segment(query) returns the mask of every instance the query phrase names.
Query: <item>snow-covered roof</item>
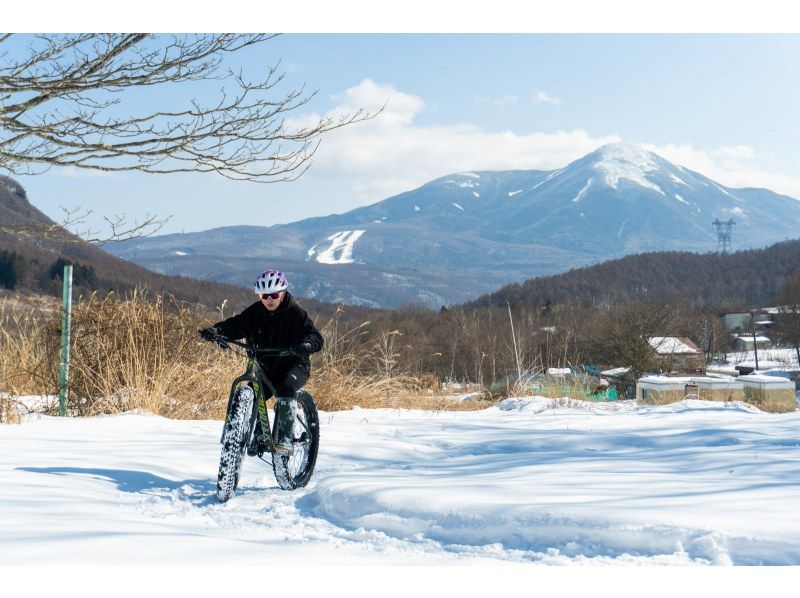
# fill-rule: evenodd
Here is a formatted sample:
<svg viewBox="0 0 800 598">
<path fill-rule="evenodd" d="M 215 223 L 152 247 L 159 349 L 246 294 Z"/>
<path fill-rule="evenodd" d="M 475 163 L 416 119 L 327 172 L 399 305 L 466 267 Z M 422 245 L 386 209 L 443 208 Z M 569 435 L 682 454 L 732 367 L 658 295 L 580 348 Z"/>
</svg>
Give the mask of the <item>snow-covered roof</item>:
<svg viewBox="0 0 800 598">
<path fill-rule="evenodd" d="M 611 377 L 623 375 L 630 371 L 630 367 L 618 367 L 610 369 L 602 371 L 601 370 L 601 374 L 607 376 L 611 376 Z"/>
<path fill-rule="evenodd" d="M 571 372 L 570 368 L 565 368 L 549 367 L 547 370 L 547 374 L 550 375 L 556 375 L 554 376 L 568 374 Z"/>
<path fill-rule="evenodd" d="M 682 387 L 691 382 L 692 378 L 690 377 L 679 377 L 657 376 L 646 376 L 639 379 L 638 383 L 645 386 L 650 385 L 663 388 L 677 388 Z"/>
<path fill-rule="evenodd" d="M 753 342 L 753 335 L 748 335 L 744 334 L 742 335 L 734 335 L 735 338 L 745 341 Z M 765 336 L 761 335 L 756 335 L 755 339 L 757 343 L 758 342 L 771 342 L 771 339 Z"/>
<path fill-rule="evenodd" d="M 651 346 L 659 355 L 680 354 L 699 354 L 700 350 L 688 339 L 684 337 L 652 337 L 647 340 Z"/>
<path fill-rule="evenodd" d="M 741 376 L 737 379 L 745 385 L 756 386 L 765 386 L 776 389 L 789 388 L 794 389 L 795 387 L 794 382 L 787 378 L 755 374 L 748 374 L 750 375 Z"/>
</svg>

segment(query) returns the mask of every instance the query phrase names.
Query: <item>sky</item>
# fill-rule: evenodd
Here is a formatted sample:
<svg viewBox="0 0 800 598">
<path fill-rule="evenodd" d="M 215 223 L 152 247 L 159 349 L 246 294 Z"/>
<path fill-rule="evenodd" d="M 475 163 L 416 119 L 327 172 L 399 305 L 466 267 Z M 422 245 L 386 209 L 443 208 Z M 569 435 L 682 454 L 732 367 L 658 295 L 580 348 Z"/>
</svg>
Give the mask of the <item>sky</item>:
<svg viewBox="0 0 800 598">
<path fill-rule="evenodd" d="M 292 114 L 292 124 L 311 122 L 319 116 L 386 107 L 375 119 L 326 134 L 309 170 L 298 182 L 266 184 L 233 181 L 207 174 L 158 175 L 114 174 L 52 169 L 44 174 L 17 177 L 27 190 L 31 202 L 56 220 L 63 216 L 62 208 L 92 210 L 81 229 L 102 230 L 102 216 L 124 215 L 132 221 L 151 214 L 170 218 L 160 233 L 196 231 L 239 224 L 271 225 L 351 210 L 411 189 L 437 177 L 464 170 L 557 169 L 608 142 L 640 142 L 664 157 L 730 187 L 757 186 L 800 198 L 800 155 L 796 150 L 800 113 L 800 35 L 674 35 L 442 34 L 414 35 L 338 34 L 287 34 L 233 56 L 230 63 L 254 78 L 279 60 L 285 77 L 281 91 L 302 86 L 317 93 L 306 106 Z M 194 94 L 210 100 L 219 97 L 219 85 L 215 83 L 202 86 L 153 89 L 124 98 L 122 106 L 134 113 L 167 104 L 180 105 Z"/>
</svg>

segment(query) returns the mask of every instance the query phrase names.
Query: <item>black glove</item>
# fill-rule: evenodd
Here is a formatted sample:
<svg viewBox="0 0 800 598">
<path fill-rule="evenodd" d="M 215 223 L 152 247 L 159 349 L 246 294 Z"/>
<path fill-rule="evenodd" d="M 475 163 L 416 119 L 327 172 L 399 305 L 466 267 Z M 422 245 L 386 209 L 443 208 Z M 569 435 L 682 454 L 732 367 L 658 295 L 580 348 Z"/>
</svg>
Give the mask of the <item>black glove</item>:
<svg viewBox="0 0 800 598">
<path fill-rule="evenodd" d="M 217 327 L 210 327 L 204 329 L 198 330 L 198 334 L 205 340 L 215 342 L 220 348 L 225 349 L 230 348 L 226 338 L 221 333 Z"/>
<path fill-rule="evenodd" d="M 294 348 L 295 353 L 302 355 L 310 355 L 313 351 L 313 347 L 311 343 L 306 341 L 301 343 Z"/>
<path fill-rule="evenodd" d="M 220 335 L 219 329 L 215 327 L 209 327 L 197 331 L 203 340 L 210 341 L 214 341 L 216 336 Z"/>
</svg>

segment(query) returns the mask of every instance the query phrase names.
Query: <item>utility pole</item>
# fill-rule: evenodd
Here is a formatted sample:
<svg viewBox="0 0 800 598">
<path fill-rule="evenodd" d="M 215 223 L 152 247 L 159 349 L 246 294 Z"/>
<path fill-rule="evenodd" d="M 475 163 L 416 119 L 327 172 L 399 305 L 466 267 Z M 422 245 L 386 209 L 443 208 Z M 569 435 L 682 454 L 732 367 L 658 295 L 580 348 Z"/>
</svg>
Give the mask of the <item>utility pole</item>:
<svg viewBox="0 0 800 598">
<path fill-rule="evenodd" d="M 756 336 L 755 319 L 755 313 L 751 311 L 751 320 L 753 341 L 754 345 L 755 365 L 755 369 L 757 372 L 759 368 L 758 359 L 757 340 Z"/>
<path fill-rule="evenodd" d="M 512 314 L 510 306 L 510 302 L 507 302 L 509 317 L 511 326 L 512 340 L 513 345 L 514 349 L 516 362 L 518 373 L 518 384 L 521 379 L 521 367 L 519 355 L 516 341 Z"/>
</svg>

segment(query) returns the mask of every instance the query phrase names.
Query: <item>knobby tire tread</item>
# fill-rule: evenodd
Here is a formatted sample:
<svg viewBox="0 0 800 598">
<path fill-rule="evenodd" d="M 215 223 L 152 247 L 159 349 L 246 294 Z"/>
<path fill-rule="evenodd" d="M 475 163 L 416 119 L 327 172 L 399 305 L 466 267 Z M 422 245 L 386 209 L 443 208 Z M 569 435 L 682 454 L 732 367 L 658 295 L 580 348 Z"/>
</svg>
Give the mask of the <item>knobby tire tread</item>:
<svg viewBox="0 0 800 598">
<path fill-rule="evenodd" d="M 222 440 L 222 446 L 217 486 L 217 496 L 220 502 L 227 502 L 235 493 L 238 485 L 241 468 L 244 457 L 249 429 L 250 417 L 255 397 L 253 389 L 248 386 L 241 386 L 236 391 L 231 407 L 230 417 L 223 433 Z"/>
<path fill-rule="evenodd" d="M 315 466 L 319 445 L 319 421 L 317 409 L 312 397 L 306 390 L 299 390 L 296 398 L 298 411 L 303 410 L 310 433 L 309 451 L 305 467 L 293 477 L 288 467 L 292 454 L 272 453 L 273 472 L 280 487 L 285 490 L 292 490 L 303 487 L 309 482 Z"/>
</svg>

